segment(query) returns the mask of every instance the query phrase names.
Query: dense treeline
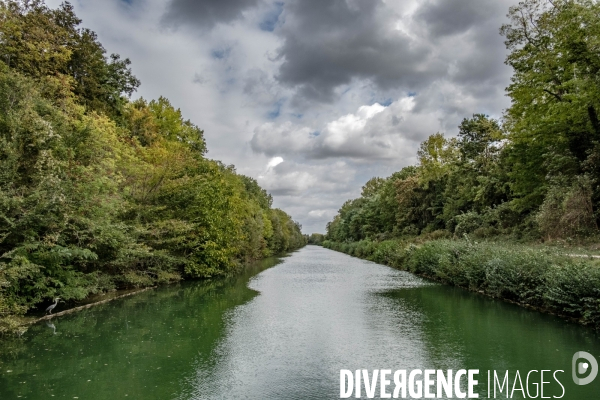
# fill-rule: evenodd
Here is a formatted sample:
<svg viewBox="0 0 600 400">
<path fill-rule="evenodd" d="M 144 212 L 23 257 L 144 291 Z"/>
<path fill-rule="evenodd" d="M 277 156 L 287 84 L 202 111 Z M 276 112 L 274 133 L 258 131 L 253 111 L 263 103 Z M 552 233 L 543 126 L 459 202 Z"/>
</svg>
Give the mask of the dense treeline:
<svg viewBox="0 0 600 400">
<path fill-rule="evenodd" d="M 317 233 L 313 233 L 308 237 L 307 242 L 309 244 L 318 245 L 322 245 L 322 244 L 325 239 L 325 235 Z"/>
<path fill-rule="evenodd" d="M 245 262 L 301 247 L 306 242 L 299 225 L 281 210 L 272 208 L 272 197 L 255 180 L 236 173 L 234 167 L 205 158 L 206 148 L 202 130 L 187 120 L 165 98 L 149 101 L 127 99 L 140 84 L 129 67 L 130 61 L 115 55 L 108 56 L 93 31 L 79 27 L 80 22 L 67 2 L 57 9 L 50 9 L 41 0 L 19 1 L 0 1 L 0 332 L 14 328 L 18 322 L 16 317 L 40 303 L 59 295 L 63 300 L 80 300 L 91 294 L 123 287 L 142 286 L 189 277 L 208 277 L 227 274 Z"/>
<path fill-rule="evenodd" d="M 449 138 L 440 133 L 433 134 L 419 147 L 418 165 L 407 167 L 387 178 L 372 178 L 364 187 L 360 198 L 346 202 L 327 228 L 327 240 L 334 242 L 352 242 L 367 239 L 377 241 L 393 238 L 435 233 L 437 237 L 452 235 L 459 238 L 468 233 L 480 238 L 506 234 L 519 239 L 569 239 L 597 234 L 600 220 L 600 45 L 600 4 L 590 0 L 525 0 L 509 10 L 510 23 L 500 28 L 509 52 L 506 62 L 515 70 L 507 91 L 513 102 L 500 122 L 482 114 L 476 114 L 460 123 L 458 137 Z"/>
</svg>

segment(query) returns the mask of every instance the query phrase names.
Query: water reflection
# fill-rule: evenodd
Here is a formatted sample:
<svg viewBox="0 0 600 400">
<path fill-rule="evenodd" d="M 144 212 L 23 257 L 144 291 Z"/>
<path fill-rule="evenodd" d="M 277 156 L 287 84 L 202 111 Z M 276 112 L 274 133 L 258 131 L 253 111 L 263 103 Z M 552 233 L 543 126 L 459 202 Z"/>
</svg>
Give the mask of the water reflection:
<svg viewBox="0 0 600 400">
<path fill-rule="evenodd" d="M 320 248 L 309 246 L 282 260 L 273 258 L 248 269 L 245 274 L 230 279 L 187 283 L 158 289 L 51 320 L 33 327 L 21 338 L 3 342 L 0 346 L 0 398 L 46 399 L 52 397 L 103 399 L 119 396 L 140 399 L 339 399 L 339 369 L 450 369 L 469 368 L 505 370 L 564 369 L 568 399 L 596 399 L 600 380 L 588 386 L 575 388 L 570 379 L 570 358 L 575 351 L 584 350 L 600 356 L 598 336 L 588 329 L 457 289 L 430 283 L 413 275 Z"/>
<path fill-rule="evenodd" d="M 50 320 L 47 320 L 45 323 L 47 327 L 48 327 L 53 330 L 53 335 L 57 334 L 56 333 L 56 327 L 54 323 Z"/>
<path fill-rule="evenodd" d="M 244 274 L 232 278 L 207 282 L 190 282 L 157 289 L 64 316 L 34 326 L 19 339 L 5 340 L 0 343 L 0 399 L 18 398 L 45 399 L 52 397 L 99 399 L 112 398 L 117 394 L 138 399 L 170 399 L 185 391 L 183 378 L 195 375 L 195 363 L 210 364 L 213 350 L 218 340 L 224 335 L 225 315 L 227 311 L 255 297 L 257 292 L 248 288 L 248 280 L 257 273 L 278 263 L 280 259 L 269 259 L 248 268 Z"/>
<path fill-rule="evenodd" d="M 585 350 L 600 356 L 600 343 L 596 332 L 549 315 L 542 314 L 500 301 L 472 294 L 461 289 L 445 286 L 438 286 L 416 290 L 390 291 L 381 295 L 410 307 L 425 316 L 420 325 L 423 340 L 432 363 L 426 367 L 434 369 L 466 368 L 481 370 L 480 381 L 486 381 L 486 370 L 496 370 L 503 375 L 507 369 L 510 373 L 511 386 L 517 370 L 522 374 L 532 370 L 564 370 L 558 376 L 565 387 L 568 399 L 598 399 L 599 382 L 586 386 L 576 386 L 571 379 L 571 358 L 576 351 Z M 550 384 L 546 385 L 545 395 L 561 396 L 562 388 L 551 378 Z M 479 396 L 487 395 L 483 389 Z M 514 398 L 521 398 L 516 391 Z"/>
<path fill-rule="evenodd" d="M 419 326 L 424 316 L 410 307 L 398 307 L 395 300 L 377 295 L 383 291 L 428 287 L 432 285 L 409 274 L 319 248 L 309 247 L 296 253 L 279 267 L 264 272 L 250 282 L 250 287 L 260 291 L 261 295 L 230 312 L 227 334 L 214 353 L 218 361 L 215 368 L 200 368 L 192 393 L 183 393 L 179 398 L 213 399 L 230 398 L 275 399 L 308 399 L 339 398 L 339 369 L 377 368 L 412 369 L 429 362 L 427 350 Z"/>
</svg>

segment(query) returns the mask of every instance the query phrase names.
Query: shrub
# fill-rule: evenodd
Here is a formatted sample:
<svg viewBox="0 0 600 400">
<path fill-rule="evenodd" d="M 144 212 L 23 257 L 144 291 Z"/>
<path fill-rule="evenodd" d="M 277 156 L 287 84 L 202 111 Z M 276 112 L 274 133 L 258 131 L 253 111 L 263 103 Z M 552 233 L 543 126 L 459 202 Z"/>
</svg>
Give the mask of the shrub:
<svg viewBox="0 0 600 400">
<path fill-rule="evenodd" d="M 462 237 L 465 233 L 468 234 L 474 231 L 483 225 L 483 219 L 481 215 L 476 212 L 472 211 L 460 215 L 454 216 L 457 224 L 454 232 L 457 237 Z"/>
<path fill-rule="evenodd" d="M 549 189 L 545 199 L 536 217 L 537 222 L 543 235 L 548 239 L 563 239 L 587 235 L 597 231 L 596 221 L 593 209 L 592 198 L 592 183 L 589 177 L 585 176 L 579 176 L 570 186 L 563 183 L 556 184 Z"/>
</svg>

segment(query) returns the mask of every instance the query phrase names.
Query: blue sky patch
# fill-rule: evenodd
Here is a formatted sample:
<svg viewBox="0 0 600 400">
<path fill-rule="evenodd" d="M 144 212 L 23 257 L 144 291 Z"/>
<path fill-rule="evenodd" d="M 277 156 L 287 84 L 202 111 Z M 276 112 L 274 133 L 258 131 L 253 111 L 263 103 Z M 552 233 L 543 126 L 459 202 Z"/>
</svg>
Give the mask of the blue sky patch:
<svg viewBox="0 0 600 400">
<path fill-rule="evenodd" d="M 275 2 L 273 8 L 268 12 L 264 15 L 263 19 L 259 24 L 259 28 L 264 31 L 273 32 L 279 20 L 279 18 L 283 11 L 284 3 L 282 2 Z"/>
<path fill-rule="evenodd" d="M 271 120 L 273 120 L 280 116 L 282 105 L 283 107 L 284 100 L 280 99 L 273 105 L 273 109 L 272 110 L 268 112 L 267 117 Z"/>
<path fill-rule="evenodd" d="M 214 49 L 211 52 L 211 56 L 216 59 L 222 60 L 223 59 L 228 58 L 231 52 L 231 48 L 229 47 L 224 47 L 226 48 Z"/>
</svg>

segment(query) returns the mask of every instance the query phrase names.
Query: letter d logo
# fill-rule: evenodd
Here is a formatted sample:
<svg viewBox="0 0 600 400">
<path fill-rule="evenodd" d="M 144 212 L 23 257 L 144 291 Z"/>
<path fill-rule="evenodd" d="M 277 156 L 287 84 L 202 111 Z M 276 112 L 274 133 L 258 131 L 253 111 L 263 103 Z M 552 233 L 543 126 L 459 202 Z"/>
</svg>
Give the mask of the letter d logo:
<svg viewBox="0 0 600 400">
<path fill-rule="evenodd" d="M 586 385 L 592 382 L 596 377 L 598 373 L 598 364 L 596 358 L 592 355 L 584 351 L 580 351 L 575 353 L 572 360 L 572 376 L 575 384 L 580 385 Z M 590 372 L 588 376 L 584 378 L 579 378 L 577 374 L 582 374 L 586 373 L 590 368 Z M 589 362 L 582 362 L 578 363 L 578 359 L 584 359 Z"/>
</svg>

